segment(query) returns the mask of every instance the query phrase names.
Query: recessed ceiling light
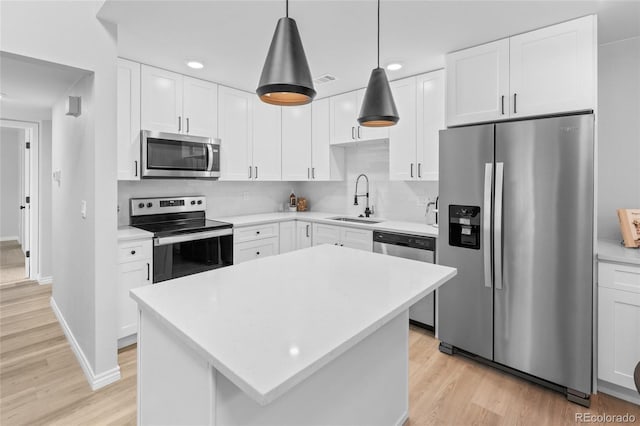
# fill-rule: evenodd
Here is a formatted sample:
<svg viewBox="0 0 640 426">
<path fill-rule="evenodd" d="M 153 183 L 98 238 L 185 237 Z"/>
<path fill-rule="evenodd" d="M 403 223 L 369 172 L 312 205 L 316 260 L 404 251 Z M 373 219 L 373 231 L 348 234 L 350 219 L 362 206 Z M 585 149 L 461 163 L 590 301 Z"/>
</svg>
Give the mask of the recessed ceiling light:
<svg viewBox="0 0 640 426">
<path fill-rule="evenodd" d="M 204 64 L 201 62 L 193 60 L 187 62 L 187 66 L 188 66 L 193 69 L 200 69 L 204 68 Z"/>
<path fill-rule="evenodd" d="M 389 63 L 386 68 L 390 71 L 394 71 L 398 70 L 402 68 L 402 64 L 398 63 Z"/>
<path fill-rule="evenodd" d="M 7 96 L 6 95 L 6 94 L 1 92 L 0 93 L 0 99 L 1 99 Z"/>
</svg>

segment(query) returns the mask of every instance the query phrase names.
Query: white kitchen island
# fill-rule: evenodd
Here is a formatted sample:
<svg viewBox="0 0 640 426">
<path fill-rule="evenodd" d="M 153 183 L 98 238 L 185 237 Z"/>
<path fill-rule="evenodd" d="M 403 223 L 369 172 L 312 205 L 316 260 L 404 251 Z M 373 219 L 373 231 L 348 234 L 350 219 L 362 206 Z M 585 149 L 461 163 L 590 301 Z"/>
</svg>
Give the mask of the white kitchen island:
<svg viewBox="0 0 640 426">
<path fill-rule="evenodd" d="M 408 418 L 408 307 L 456 275 L 456 269 L 331 245 L 322 245 L 132 290 L 131 295 L 138 303 L 140 315 L 138 338 L 138 424 L 150 425 L 400 425 Z"/>
</svg>

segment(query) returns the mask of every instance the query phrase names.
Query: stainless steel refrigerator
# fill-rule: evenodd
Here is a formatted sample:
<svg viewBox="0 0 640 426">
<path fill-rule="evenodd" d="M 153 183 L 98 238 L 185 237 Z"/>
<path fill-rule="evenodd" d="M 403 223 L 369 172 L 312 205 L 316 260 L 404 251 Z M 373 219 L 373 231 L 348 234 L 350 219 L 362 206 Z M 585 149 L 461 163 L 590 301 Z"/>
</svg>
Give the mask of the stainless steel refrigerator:
<svg viewBox="0 0 640 426">
<path fill-rule="evenodd" d="M 448 129 L 440 132 L 439 160 L 440 230 L 438 241 L 438 263 L 458 268 L 457 276 L 438 290 L 438 336 L 441 341 L 440 351 L 451 353 L 458 350 L 482 357 L 497 366 L 504 366 L 567 392 L 570 400 L 587 406 L 592 384 L 592 333 L 594 166 L 594 114 L 582 114 L 531 120 L 488 124 Z"/>
</svg>

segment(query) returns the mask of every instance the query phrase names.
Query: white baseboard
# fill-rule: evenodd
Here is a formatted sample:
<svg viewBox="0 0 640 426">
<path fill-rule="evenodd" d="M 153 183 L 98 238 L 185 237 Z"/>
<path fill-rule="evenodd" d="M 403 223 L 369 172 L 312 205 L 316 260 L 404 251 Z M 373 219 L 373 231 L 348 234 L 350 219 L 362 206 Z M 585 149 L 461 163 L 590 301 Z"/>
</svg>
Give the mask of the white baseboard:
<svg viewBox="0 0 640 426">
<path fill-rule="evenodd" d="M 37 280 L 40 285 L 51 284 L 52 284 L 52 280 L 53 282 L 52 276 L 48 276 L 46 277 L 42 277 Z"/>
<path fill-rule="evenodd" d="M 0 241 L 12 241 L 14 240 L 20 243 L 19 238 L 18 236 L 6 236 L 4 237 L 0 237 Z"/>
<path fill-rule="evenodd" d="M 54 313 L 57 318 L 70 345 L 80 365 L 91 388 L 93 391 L 119 380 L 121 376 L 119 366 L 105 372 L 96 375 L 68 325 L 57 305 L 53 297 L 51 297 L 50 304 Z"/>
<path fill-rule="evenodd" d="M 600 380 L 598 380 L 598 392 L 604 393 L 637 405 L 640 405 L 640 394 L 635 390 L 628 389 L 624 387 L 615 384 Z"/>
</svg>

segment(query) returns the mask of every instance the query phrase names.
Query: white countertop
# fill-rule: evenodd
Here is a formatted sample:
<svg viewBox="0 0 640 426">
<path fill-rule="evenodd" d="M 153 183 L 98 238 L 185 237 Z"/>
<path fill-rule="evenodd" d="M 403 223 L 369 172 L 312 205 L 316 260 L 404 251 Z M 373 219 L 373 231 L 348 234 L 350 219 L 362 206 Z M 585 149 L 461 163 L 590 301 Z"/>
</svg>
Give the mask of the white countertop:
<svg viewBox="0 0 640 426">
<path fill-rule="evenodd" d="M 206 359 L 212 366 L 260 404 L 268 404 L 353 346 L 455 275 L 456 269 L 332 245 L 322 245 L 261 259 L 132 290 L 131 295 L 144 311 L 150 311 L 174 332 L 176 336 Z"/>
<path fill-rule="evenodd" d="M 130 226 L 123 226 L 118 228 L 118 241 L 136 240 L 140 239 L 153 238 L 153 233 L 137 228 Z"/>
<path fill-rule="evenodd" d="M 340 226 L 345 226 L 362 229 L 387 231 L 404 233 L 414 235 L 438 237 L 438 228 L 424 223 L 389 220 L 375 217 L 370 218 L 380 223 L 360 223 L 337 221 L 328 219 L 334 217 L 348 217 L 348 215 L 342 215 L 334 213 L 320 212 L 274 212 L 268 213 L 239 216 L 220 217 L 210 218 L 216 220 L 231 223 L 236 227 L 256 225 L 267 223 L 278 222 L 289 220 L 302 220 Z"/>
<path fill-rule="evenodd" d="M 598 260 L 603 261 L 610 261 L 629 264 L 640 265 L 640 249 L 628 248 L 624 247 L 619 241 L 602 239 L 598 241 Z"/>
</svg>

